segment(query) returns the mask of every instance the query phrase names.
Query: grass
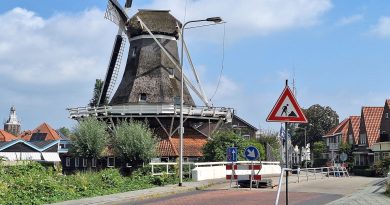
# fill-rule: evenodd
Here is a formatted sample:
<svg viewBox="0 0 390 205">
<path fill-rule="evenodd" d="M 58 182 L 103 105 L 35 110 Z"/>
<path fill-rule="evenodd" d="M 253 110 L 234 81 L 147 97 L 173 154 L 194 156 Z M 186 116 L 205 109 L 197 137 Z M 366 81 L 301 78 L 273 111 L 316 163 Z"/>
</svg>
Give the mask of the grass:
<svg viewBox="0 0 390 205">
<path fill-rule="evenodd" d="M 165 175 L 152 177 L 145 168 L 136 171 L 129 177 L 122 177 L 117 169 L 108 169 L 98 172 L 85 172 L 67 176 L 61 174 L 55 171 L 51 168 L 46 168 L 37 163 L 26 163 L 26 164 L 11 166 L 0 166 L 0 204 L 8 205 L 9 204 L 44 204 L 96 196 L 111 194 L 136 190 L 145 189 L 157 186 L 163 186 L 167 184 L 177 183 L 177 177 Z"/>
</svg>

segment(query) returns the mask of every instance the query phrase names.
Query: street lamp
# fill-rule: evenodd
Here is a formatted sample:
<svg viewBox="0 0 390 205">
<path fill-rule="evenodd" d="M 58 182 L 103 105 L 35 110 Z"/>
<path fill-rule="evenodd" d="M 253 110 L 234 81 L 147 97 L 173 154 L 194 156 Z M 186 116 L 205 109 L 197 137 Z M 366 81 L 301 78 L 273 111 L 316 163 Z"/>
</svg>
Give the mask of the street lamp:
<svg viewBox="0 0 390 205">
<path fill-rule="evenodd" d="M 307 171 L 307 128 L 306 126 L 302 128 L 301 127 L 297 127 L 300 129 L 304 129 L 304 135 L 305 151 L 304 155 L 305 157 L 305 167 Z M 306 124 L 309 126 L 314 126 L 310 123 Z"/>
<path fill-rule="evenodd" d="M 210 22 L 219 23 L 223 20 L 219 17 L 211 17 L 205 19 L 188 21 L 184 23 L 181 29 L 181 58 L 180 62 L 181 72 L 181 85 L 180 87 L 181 91 L 180 96 L 180 142 L 179 171 L 179 186 L 182 186 L 183 178 L 183 135 L 184 131 L 183 120 L 183 105 L 184 85 L 184 75 L 183 64 L 184 42 L 184 32 L 185 26 L 189 24 L 189 23 L 202 22 Z"/>
</svg>

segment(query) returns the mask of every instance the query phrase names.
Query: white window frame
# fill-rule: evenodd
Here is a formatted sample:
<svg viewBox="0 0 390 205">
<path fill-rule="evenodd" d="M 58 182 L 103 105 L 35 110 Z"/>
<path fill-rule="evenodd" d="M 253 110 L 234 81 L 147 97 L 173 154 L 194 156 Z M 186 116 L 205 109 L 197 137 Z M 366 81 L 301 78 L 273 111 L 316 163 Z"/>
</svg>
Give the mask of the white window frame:
<svg viewBox="0 0 390 205">
<path fill-rule="evenodd" d="M 348 137 L 348 140 L 349 144 L 353 145 L 351 144 L 355 143 L 353 141 L 353 136 L 351 133 Z"/>
<path fill-rule="evenodd" d="M 83 163 L 83 167 L 87 167 L 87 159 L 85 158 L 82 159 Z"/>
<path fill-rule="evenodd" d="M 137 47 L 133 47 L 132 52 L 131 50 L 132 54 L 131 56 L 132 58 L 136 57 L 137 54 L 136 53 Z"/>
<path fill-rule="evenodd" d="M 96 164 L 97 161 L 96 158 L 92 158 L 91 167 L 96 167 L 97 162 Z"/>
<path fill-rule="evenodd" d="M 107 167 L 115 167 L 115 157 L 107 157 Z M 110 159 L 113 159 L 113 165 L 110 165 Z"/>
<path fill-rule="evenodd" d="M 385 113 L 385 118 L 388 119 L 389 117 L 389 113 Z"/>
<path fill-rule="evenodd" d="M 131 168 L 132 167 L 130 163 L 126 163 L 126 167 L 129 168 Z"/>
<path fill-rule="evenodd" d="M 66 157 L 66 164 L 65 162 L 66 167 L 70 167 L 70 157 Z"/>
<path fill-rule="evenodd" d="M 79 158 L 77 156 L 75 159 L 75 167 L 79 167 Z"/>
<path fill-rule="evenodd" d="M 147 100 L 147 94 L 145 93 L 140 93 L 139 96 L 139 102 L 146 102 Z M 143 95 L 145 96 L 145 99 L 142 99 Z"/>
</svg>

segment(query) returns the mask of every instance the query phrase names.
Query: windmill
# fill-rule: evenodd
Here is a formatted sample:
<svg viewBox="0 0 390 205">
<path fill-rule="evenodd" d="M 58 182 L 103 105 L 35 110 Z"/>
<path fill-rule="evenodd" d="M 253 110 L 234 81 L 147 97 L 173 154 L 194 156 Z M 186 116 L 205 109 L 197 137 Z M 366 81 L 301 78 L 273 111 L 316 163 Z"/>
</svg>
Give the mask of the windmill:
<svg viewBox="0 0 390 205">
<path fill-rule="evenodd" d="M 133 17 L 129 18 L 125 11 L 131 8 L 132 1 L 127 1 L 124 8 L 115 0 L 108 0 L 108 4 L 105 17 L 119 26 L 109 64 L 97 107 L 87 107 L 69 108 L 70 118 L 78 120 L 88 116 L 94 116 L 98 119 L 106 122 L 112 130 L 121 121 L 140 120 L 147 121 L 149 125 L 161 139 L 160 146 L 169 149 L 177 148 L 180 109 L 178 103 L 180 92 L 180 83 L 181 69 L 179 60 L 177 41 L 180 37 L 181 23 L 166 10 L 150 10 L 140 9 Z M 196 86 L 184 75 L 184 83 L 183 108 L 185 135 L 198 144 L 204 144 L 208 137 L 223 124 L 232 121 L 233 109 L 222 107 L 212 107 L 202 89 L 199 78 L 193 65 L 187 48 L 184 44 L 188 60 L 196 79 Z M 126 39 L 130 44 L 127 56 L 127 60 L 123 76 L 112 98 L 110 97 L 114 90 L 120 67 L 120 63 L 124 53 L 124 45 Z M 197 106 L 191 96 L 189 88 L 197 95 L 204 104 L 203 106 Z M 164 155 L 173 157 L 177 155 L 177 150 Z M 201 145 L 194 155 L 199 156 Z M 104 105 L 105 99 L 110 100 L 109 105 Z M 186 143 L 183 150 L 186 154 Z M 191 145 L 187 145 L 187 152 Z"/>
</svg>

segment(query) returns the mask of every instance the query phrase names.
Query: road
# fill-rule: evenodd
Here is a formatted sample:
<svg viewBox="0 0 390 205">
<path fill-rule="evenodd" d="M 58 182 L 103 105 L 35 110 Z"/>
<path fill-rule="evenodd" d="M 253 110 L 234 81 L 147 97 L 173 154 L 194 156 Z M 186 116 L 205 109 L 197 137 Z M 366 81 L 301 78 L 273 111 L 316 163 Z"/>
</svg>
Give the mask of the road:
<svg viewBox="0 0 390 205">
<path fill-rule="evenodd" d="M 373 204 L 377 205 L 384 204 L 390 204 L 390 198 L 386 197 L 379 193 L 382 184 L 380 182 L 384 180 L 377 178 L 355 177 L 348 178 L 328 178 L 306 181 L 302 181 L 298 184 L 293 178 L 289 184 L 289 204 L 311 205 L 312 204 L 318 205 L 331 203 L 332 204 L 361 204 L 368 205 Z M 245 188 L 229 188 L 229 183 L 224 183 L 212 186 L 203 190 L 201 190 L 173 195 L 166 197 L 135 201 L 122 201 L 114 204 L 119 205 L 131 204 L 138 205 L 184 205 L 211 205 L 222 204 L 227 205 L 250 204 L 259 204 L 270 205 L 275 203 L 276 194 L 277 188 L 255 189 L 250 190 Z M 280 197 L 279 204 L 285 204 L 284 185 Z M 363 201 L 365 203 L 359 203 Z"/>
</svg>

